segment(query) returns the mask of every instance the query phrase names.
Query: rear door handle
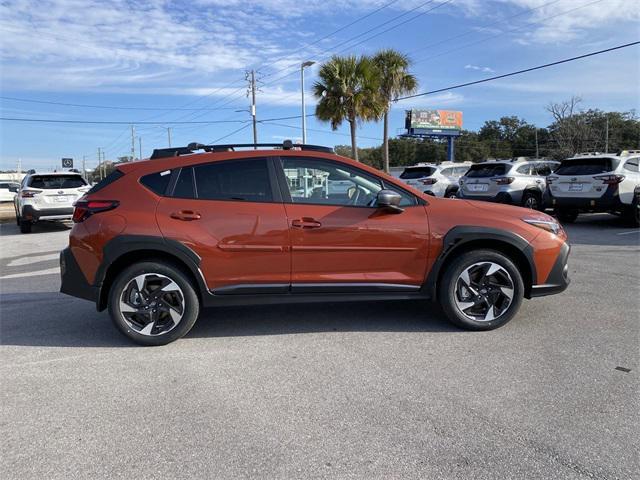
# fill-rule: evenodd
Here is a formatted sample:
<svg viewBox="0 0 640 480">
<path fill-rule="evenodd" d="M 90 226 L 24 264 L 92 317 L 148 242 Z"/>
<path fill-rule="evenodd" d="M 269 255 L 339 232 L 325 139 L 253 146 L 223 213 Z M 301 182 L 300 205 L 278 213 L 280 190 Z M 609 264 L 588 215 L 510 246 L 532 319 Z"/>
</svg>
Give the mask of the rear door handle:
<svg viewBox="0 0 640 480">
<path fill-rule="evenodd" d="M 170 213 L 170 217 L 182 221 L 188 221 L 198 220 L 202 217 L 199 212 L 188 210 L 180 210 L 182 211 Z"/>
<path fill-rule="evenodd" d="M 321 223 L 315 219 L 307 217 L 303 217 L 302 219 L 296 219 L 292 221 L 292 226 L 296 228 L 308 229 L 317 228 L 321 228 Z"/>
</svg>

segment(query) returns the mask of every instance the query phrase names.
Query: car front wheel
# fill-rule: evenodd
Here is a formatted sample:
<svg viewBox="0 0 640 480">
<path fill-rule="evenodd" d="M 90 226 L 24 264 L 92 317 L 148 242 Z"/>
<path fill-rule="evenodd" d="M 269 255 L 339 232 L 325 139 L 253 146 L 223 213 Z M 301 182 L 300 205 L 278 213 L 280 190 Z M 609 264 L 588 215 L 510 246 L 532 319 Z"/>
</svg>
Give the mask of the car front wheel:
<svg viewBox="0 0 640 480">
<path fill-rule="evenodd" d="M 472 330 L 492 330 L 509 322 L 519 310 L 524 294 L 524 285 L 521 273 L 511 260 L 500 252 L 489 250 L 475 250 L 461 255 L 448 266 L 438 289 L 439 301 L 444 311 L 451 322 L 462 328 Z"/>
<path fill-rule="evenodd" d="M 109 312 L 116 327 L 126 336 L 135 342 L 144 345 L 165 345 L 186 335 L 194 325 L 199 313 L 199 301 L 195 290 L 187 275 L 178 267 L 168 263 L 150 261 L 135 264 L 122 271 L 114 281 L 109 294 Z"/>
</svg>

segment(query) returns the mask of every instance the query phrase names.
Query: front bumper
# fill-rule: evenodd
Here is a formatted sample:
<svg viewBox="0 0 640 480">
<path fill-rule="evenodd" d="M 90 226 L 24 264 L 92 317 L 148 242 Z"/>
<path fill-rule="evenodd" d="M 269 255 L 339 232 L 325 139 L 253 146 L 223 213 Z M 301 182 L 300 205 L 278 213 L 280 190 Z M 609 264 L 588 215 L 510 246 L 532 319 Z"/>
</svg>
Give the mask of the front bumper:
<svg viewBox="0 0 640 480">
<path fill-rule="evenodd" d="M 36 209 L 31 205 L 24 205 L 22 211 L 21 215 L 24 219 L 33 221 L 44 220 L 63 220 L 72 218 L 74 211 L 74 206 L 42 209 Z"/>
<path fill-rule="evenodd" d="M 540 285 L 533 285 L 529 297 L 537 297 L 551 295 L 563 292 L 569 286 L 570 282 L 568 275 L 568 258 L 570 251 L 570 245 L 565 242 L 562 246 L 557 259 L 545 283 Z"/>
<path fill-rule="evenodd" d="M 99 288 L 91 285 L 87 281 L 70 249 L 68 247 L 61 251 L 60 256 L 61 286 L 59 292 L 72 296 L 97 302 L 100 293 Z"/>
</svg>

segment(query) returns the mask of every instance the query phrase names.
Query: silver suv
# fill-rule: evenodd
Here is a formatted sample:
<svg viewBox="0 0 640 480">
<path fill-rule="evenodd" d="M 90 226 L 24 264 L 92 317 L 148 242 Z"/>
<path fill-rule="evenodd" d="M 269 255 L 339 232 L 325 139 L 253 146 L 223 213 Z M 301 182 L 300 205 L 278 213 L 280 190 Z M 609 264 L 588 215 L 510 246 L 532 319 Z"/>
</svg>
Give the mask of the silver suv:
<svg viewBox="0 0 640 480">
<path fill-rule="evenodd" d="M 464 177 L 459 179 L 460 187 L 457 197 L 466 199 L 489 201 L 510 204 L 540 210 L 544 208 L 547 202 L 546 185 L 546 178 L 559 166 L 559 162 L 548 160 L 531 160 L 522 158 L 511 161 L 488 161 L 472 165 Z"/>
<path fill-rule="evenodd" d="M 458 179 L 465 174 L 472 164 L 469 162 L 458 163 L 454 162 L 444 162 L 440 164 L 419 163 L 413 166 L 407 166 L 399 177 L 403 182 L 427 194 L 439 197 L 455 198 L 458 190 Z"/>
</svg>

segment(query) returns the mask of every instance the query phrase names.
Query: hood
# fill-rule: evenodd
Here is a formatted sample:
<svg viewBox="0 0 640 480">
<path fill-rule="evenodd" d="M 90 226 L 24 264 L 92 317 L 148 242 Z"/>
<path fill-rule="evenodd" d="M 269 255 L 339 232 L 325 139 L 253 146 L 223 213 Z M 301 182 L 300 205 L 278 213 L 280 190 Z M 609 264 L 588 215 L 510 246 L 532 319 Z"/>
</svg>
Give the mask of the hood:
<svg viewBox="0 0 640 480">
<path fill-rule="evenodd" d="M 533 218 L 545 221 L 551 221 L 556 220 L 552 217 L 539 211 L 527 208 L 503 204 L 480 201 L 466 200 L 461 200 L 457 199 L 456 201 L 465 201 L 470 206 L 486 212 L 506 217 L 516 218 L 520 219 L 525 217 L 529 218 Z"/>
</svg>

